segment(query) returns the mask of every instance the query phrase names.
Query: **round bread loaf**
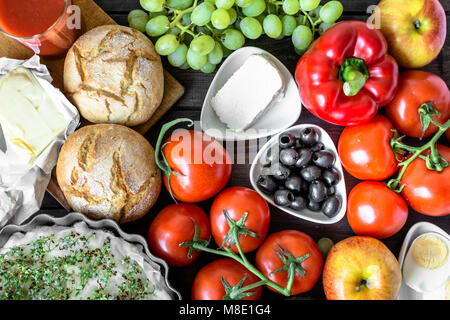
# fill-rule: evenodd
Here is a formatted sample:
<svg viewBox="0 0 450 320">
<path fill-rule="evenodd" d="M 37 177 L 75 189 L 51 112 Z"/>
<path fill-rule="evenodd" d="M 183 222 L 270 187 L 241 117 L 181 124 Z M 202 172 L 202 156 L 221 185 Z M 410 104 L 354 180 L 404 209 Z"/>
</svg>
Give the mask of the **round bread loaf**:
<svg viewBox="0 0 450 320">
<path fill-rule="evenodd" d="M 65 60 L 64 71 L 64 84 L 65 90 L 84 118 L 93 123 L 113 123 L 133 126 L 141 124 L 149 120 L 162 101 L 164 88 L 164 78 L 163 69 L 160 57 L 156 52 L 151 41 L 139 31 L 127 27 L 116 25 L 106 25 L 92 29 L 80 37 L 68 52 Z"/>
<path fill-rule="evenodd" d="M 61 150 L 57 164 L 56 173 L 58 182 L 68 202 L 74 211 L 81 212 L 94 219 L 110 218 L 120 223 L 132 221 L 140 218 L 146 214 L 157 200 L 161 189 L 161 176 L 159 168 L 156 166 L 154 149 L 144 137 L 135 131 L 124 126 L 112 124 L 99 124 L 86 126 L 76 131 L 68 137 Z"/>
</svg>

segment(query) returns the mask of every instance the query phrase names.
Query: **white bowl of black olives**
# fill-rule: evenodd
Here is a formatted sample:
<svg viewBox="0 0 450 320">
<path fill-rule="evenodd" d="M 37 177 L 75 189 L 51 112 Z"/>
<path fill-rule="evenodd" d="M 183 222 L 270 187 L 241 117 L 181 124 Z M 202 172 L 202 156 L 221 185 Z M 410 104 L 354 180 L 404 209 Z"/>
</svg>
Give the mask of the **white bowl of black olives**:
<svg viewBox="0 0 450 320">
<path fill-rule="evenodd" d="M 330 224 L 335 223 L 342 219 L 346 211 L 346 190 L 343 171 L 335 145 L 329 135 L 321 127 L 311 124 L 301 124 L 292 127 L 274 136 L 263 146 L 254 159 L 250 171 L 250 180 L 253 188 L 271 204 L 288 213 L 303 219 L 322 224 Z"/>
</svg>

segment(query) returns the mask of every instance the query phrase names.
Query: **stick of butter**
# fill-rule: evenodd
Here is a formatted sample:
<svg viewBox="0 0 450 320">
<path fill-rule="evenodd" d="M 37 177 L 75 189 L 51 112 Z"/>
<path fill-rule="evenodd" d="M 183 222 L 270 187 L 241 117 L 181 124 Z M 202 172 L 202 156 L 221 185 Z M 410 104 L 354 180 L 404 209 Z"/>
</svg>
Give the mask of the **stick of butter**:
<svg viewBox="0 0 450 320">
<path fill-rule="evenodd" d="M 31 165 L 34 161 L 42 152 L 59 134 L 65 130 L 70 120 L 61 113 L 58 108 L 50 97 L 45 91 L 32 73 L 26 68 L 22 67 L 18 67 L 6 75 L 0 82 L 0 121 L 8 146 L 14 147 L 23 158 Z"/>
</svg>

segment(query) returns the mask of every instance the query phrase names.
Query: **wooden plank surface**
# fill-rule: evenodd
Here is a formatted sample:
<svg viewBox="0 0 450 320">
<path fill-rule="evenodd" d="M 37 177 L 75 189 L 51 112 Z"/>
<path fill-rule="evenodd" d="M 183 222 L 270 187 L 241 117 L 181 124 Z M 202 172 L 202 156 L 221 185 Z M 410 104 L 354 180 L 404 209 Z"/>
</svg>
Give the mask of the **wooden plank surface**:
<svg viewBox="0 0 450 320">
<path fill-rule="evenodd" d="M 165 114 L 184 93 L 184 88 L 171 74 L 164 70 L 164 95 L 161 104 L 148 121 L 133 128 L 140 133 L 144 134 Z M 72 4 L 77 5 L 81 8 L 83 33 L 101 25 L 116 24 L 116 22 L 109 16 L 92 0 L 74 0 Z M 6 57 L 18 59 L 26 59 L 32 56 L 32 52 L 12 39 L 0 33 L 0 57 Z M 53 78 L 53 85 L 64 92 L 63 83 L 64 58 L 58 59 L 49 59 L 41 58 L 41 62 L 47 66 Z M 53 171 L 51 180 L 47 189 L 50 194 L 66 209 L 71 210 L 58 184 Z"/>
<path fill-rule="evenodd" d="M 178 79 L 186 89 L 186 93 L 174 106 L 145 136 L 154 146 L 162 124 L 174 119 L 182 117 L 188 117 L 195 120 L 199 120 L 203 101 L 214 74 L 207 75 L 191 70 L 181 70 L 173 68 L 163 59 L 166 69 Z M 322 237 L 329 237 L 336 242 L 350 236 L 354 235 L 345 216 L 340 222 L 330 225 L 321 225 L 302 220 L 285 213 L 271 206 L 271 221 L 269 233 L 285 229 L 296 229 L 307 233 L 317 240 Z M 215 260 L 216 256 L 202 253 L 198 260 L 191 266 L 183 268 L 170 268 L 169 279 L 172 285 L 179 290 L 185 299 L 189 299 L 192 282 L 199 269 L 209 262 Z M 270 52 L 283 62 L 293 74 L 298 57 L 295 53 L 289 38 L 278 41 L 263 37 L 255 41 L 247 41 L 245 45 L 256 45 Z M 397 257 L 402 243 L 407 232 L 412 225 L 420 221 L 427 221 L 433 223 L 450 232 L 450 216 L 444 217 L 429 217 L 410 210 L 406 224 L 399 233 L 383 241 Z M 127 25 L 127 12 L 139 7 L 139 0 L 95 0 L 117 23 Z M 145 237 L 149 226 L 156 214 L 164 207 L 173 202 L 165 188 L 151 212 L 139 221 L 123 225 L 123 229 L 127 232 L 140 234 Z M 436 60 L 422 69 L 440 75 L 449 86 L 450 81 L 449 44 L 448 38 L 446 45 Z M 345 9 L 343 19 L 352 19 L 363 20 L 367 19 L 366 7 L 378 2 L 371 0 L 341 0 Z M 336 144 L 343 128 L 329 124 L 317 118 L 303 108 L 302 113 L 297 123 L 310 123 L 318 125 L 325 129 Z M 234 165 L 231 178 L 227 186 L 250 186 L 249 175 L 250 163 L 240 165 Z M 46 195 L 41 212 L 57 215 L 67 214 L 51 196 Z M 324 299 L 321 280 L 308 294 L 315 299 Z M 345 180 L 348 193 L 359 181 L 345 172 Z M 280 296 L 264 288 L 262 299 L 284 299 Z M 208 213 L 212 199 L 198 204 Z M 450 12 L 450 0 L 441 0 L 446 11 Z M 439 143 L 448 144 L 444 137 Z M 249 258 L 253 259 L 254 255 L 250 253 Z M 448 27 L 450 21 L 447 14 Z"/>
</svg>

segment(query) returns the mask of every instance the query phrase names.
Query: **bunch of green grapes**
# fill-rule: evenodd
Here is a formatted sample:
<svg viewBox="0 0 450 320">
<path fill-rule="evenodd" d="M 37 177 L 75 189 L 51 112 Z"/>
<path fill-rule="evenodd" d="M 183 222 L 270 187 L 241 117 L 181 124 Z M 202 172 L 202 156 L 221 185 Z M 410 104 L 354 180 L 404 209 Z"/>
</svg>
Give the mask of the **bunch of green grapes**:
<svg viewBox="0 0 450 320">
<path fill-rule="evenodd" d="M 296 52 L 301 55 L 306 51 L 314 39 L 316 35 L 321 34 L 333 25 L 342 14 L 344 6 L 338 1 L 328 1 L 324 5 L 320 5 L 321 0 L 140 0 L 141 7 L 147 11 L 139 9 L 134 10 L 129 13 L 128 20 L 130 27 L 146 33 L 154 40 L 156 52 L 163 56 L 167 56 L 170 64 L 178 68 L 200 70 L 205 73 L 212 73 L 224 57 L 243 46 L 246 38 L 253 40 L 257 39 L 264 34 L 271 38 L 279 40 L 290 36 Z"/>
</svg>

